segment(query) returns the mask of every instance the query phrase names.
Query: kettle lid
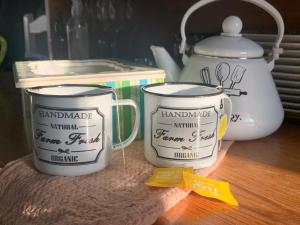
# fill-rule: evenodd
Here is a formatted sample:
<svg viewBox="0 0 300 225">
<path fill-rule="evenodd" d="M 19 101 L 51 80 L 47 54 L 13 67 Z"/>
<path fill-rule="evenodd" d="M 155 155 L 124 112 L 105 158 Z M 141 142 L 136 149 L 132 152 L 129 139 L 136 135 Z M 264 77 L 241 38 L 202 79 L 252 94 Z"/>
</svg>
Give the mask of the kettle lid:
<svg viewBox="0 0 300 225">
<path fill-rule="evenodd" d="M 223 21 L 222 25 L 223 31 L 220 36 L 215 36 L 207 38 L 197 43 L 194 47 L 194 53 L 198 54 L 216 57 L 239 58 L 258 58 L 263 56 L 264 52 L 263 48 L 259 45 L 253 41 L 247 38 L 242 37 L 240 33 L 242 29 L 242 22 L 240 18 L 236 16 L 229 16 Z"/>
</svg>

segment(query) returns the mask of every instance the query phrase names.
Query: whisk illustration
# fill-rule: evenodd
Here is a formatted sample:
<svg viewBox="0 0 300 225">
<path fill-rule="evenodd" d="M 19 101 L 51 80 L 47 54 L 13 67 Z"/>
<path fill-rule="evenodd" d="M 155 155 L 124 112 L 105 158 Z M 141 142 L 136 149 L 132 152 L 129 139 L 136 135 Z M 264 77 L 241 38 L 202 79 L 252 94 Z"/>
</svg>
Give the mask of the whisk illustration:
<svg viewBox="0 0 300 225">
<path fill-rule="evenodd" d="M 211 84 L 211 79 L 209 69 L 208 67 L 205 67 L 201 69 L 200 74 L 201 80 L 202 80 L 204 84 Z"/>
<path fill-rule="evenodd" d="M 233 73 L 231 74 L 231 78 L 230 78 L 231 80 L 230 89 L 233 89 L 236 84 L 241 82 L 242 79 L 245 72 L 246 72 L 246 68 L 243 67 L 239 65 L 237 65 L 234 69 Z"/>
</svg>

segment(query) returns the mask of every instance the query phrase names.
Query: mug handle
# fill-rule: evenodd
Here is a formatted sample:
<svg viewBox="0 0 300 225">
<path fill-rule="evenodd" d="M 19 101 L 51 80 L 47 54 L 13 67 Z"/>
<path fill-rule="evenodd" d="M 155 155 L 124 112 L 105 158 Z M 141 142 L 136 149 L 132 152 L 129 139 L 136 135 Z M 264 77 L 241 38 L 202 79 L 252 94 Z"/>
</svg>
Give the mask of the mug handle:
<svg viewBox="0 0 300 225">
<path fill-rule="evenodd" d="M 133 129 L 129 137 L 121 143 L 113 144 L 113 150 L 118 150 L 126 147 L 133 142 L 138 132 L 139 127 L 140 123 L 140 113 L 139 109 L 137 105 L 134 100 L 128 99 L 121 99 L 116 101 L 114 100 L 112 104 L 114 106 L 123 106 L 127 105 L 133 107 L 135 112 L 135 120 Z M 117 131 L 120 132 L 120 131 L 121 130 Z"/>
</svg>

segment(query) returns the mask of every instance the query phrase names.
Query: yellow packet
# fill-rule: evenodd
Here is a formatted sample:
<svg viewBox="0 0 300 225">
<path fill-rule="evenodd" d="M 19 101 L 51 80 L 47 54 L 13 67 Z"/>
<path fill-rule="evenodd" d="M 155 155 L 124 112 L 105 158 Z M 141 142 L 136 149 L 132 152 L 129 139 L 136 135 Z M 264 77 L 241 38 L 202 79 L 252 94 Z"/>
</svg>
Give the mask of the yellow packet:
<svg viewBox="0 0 300 225">
<path fill-rule="evenodd" d="M 220 120 L 218 126 L 219 124 L 218 136 L 218 140 L 222 139 L 222 138 L 225 134 L 227 126 L 227 115 L 223 115 L 223 116 Z"/>
<path fill-rule="evenodd" d="M 178 185 L 182 185 L 183 179 L 183 171 L 187 174 L 193 174 L 193 168 L 158 168 L 154 169 L 153 175 L 144 183 L 149 186 L 160 187 L 177 187 Z"/>
<path fill-rule="evenodd" d="M 198 194 L 203 196 L 212 198 L 220 200 L 229 204 L 237 206 L 239 204 L 238 203 L 231 193 L 230 191 L 229 184 L 226 182 L 218 181 L 205 178 L 189 173 L 183 172 L 183 178 L 185 183 L 187 187 L 191 189 Z"/>
</svg>

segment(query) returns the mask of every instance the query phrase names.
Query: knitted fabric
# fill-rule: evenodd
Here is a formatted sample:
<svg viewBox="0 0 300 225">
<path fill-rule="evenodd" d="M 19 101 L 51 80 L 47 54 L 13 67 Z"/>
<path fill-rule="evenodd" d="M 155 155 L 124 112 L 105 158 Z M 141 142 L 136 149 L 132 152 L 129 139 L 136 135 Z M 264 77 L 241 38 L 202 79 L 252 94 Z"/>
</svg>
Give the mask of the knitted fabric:
<svg viewBox="0 0 300 225">
<path fill-rule="evenodd" d="M 146 225 L 153 224 L 160 215 L 172 207 L 190 193 L 177 188 L 153 188 L 149 187 L 144 184 L 145 180 L 151 175 L 154 167 L 143 158 L 143 141 L 135 141 L 130 147 L 125 150 L 126 163 L 126 167 L 124 168 L 121 150 L 114 152 L 109 165 L 104 169 L 95 173 L 83 176 L 73 177 L 51 176 L 38 172 L 34 167 L 32 160 L 32 154 L 8 163 L 4 168 L 0 169 L 0 225 L 46 225 L 50 224 L 61 225 Z M 232 142 L 224 142 L 216 163 L 212 166 L 208 168 L 197 170 L 196 173 L 200 175 L 205 176 L 214 171 L 224 157 L 228 149 Z"/>
</svg>

